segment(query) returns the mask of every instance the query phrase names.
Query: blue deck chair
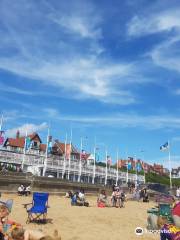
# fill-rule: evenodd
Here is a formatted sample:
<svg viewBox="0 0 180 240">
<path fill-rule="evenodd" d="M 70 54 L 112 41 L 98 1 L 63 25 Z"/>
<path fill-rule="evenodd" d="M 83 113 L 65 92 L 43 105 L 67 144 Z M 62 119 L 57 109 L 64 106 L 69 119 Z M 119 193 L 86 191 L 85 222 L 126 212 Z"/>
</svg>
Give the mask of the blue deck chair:
<svg viewBox="0 0 180 240">
<path fill-rule="evenodd" d="M 48 205 L 48 201 L 49 193 L 40 193 L 36 192 L 34 193 L 33 194 L 33 202 L 29 204 L 24 204 L 23 204 L 27 211 L 28 215 L 28 217 L 26 223 L 34 222 L 41 223 L 46 223 L 47 209 L 49 207 Z M 32 204 L 32 207 L 29 209 L 27 209 L 27 206 L 29 205 Z"/>
</svg>

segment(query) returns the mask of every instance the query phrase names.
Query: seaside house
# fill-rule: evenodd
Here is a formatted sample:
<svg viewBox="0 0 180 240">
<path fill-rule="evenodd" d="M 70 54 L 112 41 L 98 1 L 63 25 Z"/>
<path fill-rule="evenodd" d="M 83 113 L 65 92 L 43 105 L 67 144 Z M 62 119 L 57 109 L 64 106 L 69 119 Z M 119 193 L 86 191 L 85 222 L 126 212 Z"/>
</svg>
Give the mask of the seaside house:
<svg viewBox="0 0 180 240">
<path fill-rule="evenodd" d="M 55 140 L 55 141 L 52 147 L 52 154 L 55 155 L 62 157 L 64 157 L 66 151 L 66 157 L 67 161 L 71 156 L 71 160 L 75 160 L 79 159 L 79 153 L 78 151 L 72 144 L 68 143 L 67 144 L 63 143 L 58 140 Z"/>
<path fill-rule="evenodd" d="M 153 168 L 153 172 L 157 174 L 163 175 L 164 174 L 164 170 L 163 165 L 157 164 L 154 163 Z"/>
<path fill-rule="evenodd" d="M 4 143 L 3 147 L 9 151 L 20 153 L 23 153 L 24 151 L 25 142 L 25 138 L 28 138 L 29 144 L 28 148 L 26 150 L 27 153 L 32 154 L 40 154 L 40 155 L 45 153 L 46 149 L 46 144 L 42 144 L 42 143 L 41 139 L 37 133 L 33 133 L 27 136 L 28 137 L 22 136 L 20 136 L 20 132 L 18 130 L 15 138 L 7 138 Z"/>
</svg>

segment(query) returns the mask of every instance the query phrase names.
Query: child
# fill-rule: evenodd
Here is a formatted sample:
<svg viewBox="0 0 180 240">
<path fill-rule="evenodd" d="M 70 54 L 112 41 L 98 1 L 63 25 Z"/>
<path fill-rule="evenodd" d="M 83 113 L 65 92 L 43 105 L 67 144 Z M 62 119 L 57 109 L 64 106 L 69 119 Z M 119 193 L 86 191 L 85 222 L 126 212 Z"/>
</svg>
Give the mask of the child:
<svg viewBox="0 0 180 240">
<path fill-rule="evenodd" d="M 59 238 L 58 236 L 58 232 L 56 230 L 54 233 L 54 237 L 56 238 L 53 238 L 50 236 L 45 235 L 42 231 L 34 230 L 24 230 L 26 229 L 15 227 L 17 228 L 14 228 L 11 232 L 11 236 L 13 240 L 51 240 L 55 239 L 57 240 L 61 240 L 60 236 Z"/>
<path fill-rule="evenodd" d="M 5 202 L 4 204 L 0 205 L 0 238 L 1 240 L 8 239 L 9 232 L 13 226 L 19 226 L 21 225 L 17 223 L 12 220 L 8 219 L 8 216 L 10 212 L 12 206 L 9 206 L 9 209 L 8 207 Z"/>
</svg>

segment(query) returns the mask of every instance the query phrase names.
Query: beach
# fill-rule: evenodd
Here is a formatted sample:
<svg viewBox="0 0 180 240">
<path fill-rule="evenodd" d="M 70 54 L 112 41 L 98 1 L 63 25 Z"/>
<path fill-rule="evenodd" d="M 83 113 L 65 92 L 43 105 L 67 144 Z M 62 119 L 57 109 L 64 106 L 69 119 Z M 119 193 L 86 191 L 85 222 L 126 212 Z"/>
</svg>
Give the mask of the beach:
<svg viewBox="0 0 180 240">
<path fill-rule="evenodd" d="M 14 201 L 12 211 L 9 217 L 17 222 L 22 224 L 26 229 L 39 229 L 52 236 L 54 229 L 57 229 L 63 240 L 110 240 L 118 240 L 122 239 L 131 240 L 139 239 L 140 240 L 159 240 L 159 235 L 155 233 L 154 234 L 145 232 L 142 236 L 137 236 L 134 230 L 138 227 L 146 228 L 147 209 L 156 205 L 152 202 L 148 203 L 129 201 L 125 202 L 125 208 L 97 208 L 96 203 L 97 196 L 88 196 L 87 200 L 90 202 L 90 207 L 83 207 L 71 206 L 70 199 L 60 196 L 49 195 L 49 201 L 48 216 L 49 222 L 46 224 L 36 224 L 34 223 L 26 224 L 27 214 L 25 209 L 22 204 L 32 202 L 32 195 L 27 197 L 23 196 L 18 196 L 14 194 L 2 194 L 1 200 L 13 199 Z"/>
</svg>

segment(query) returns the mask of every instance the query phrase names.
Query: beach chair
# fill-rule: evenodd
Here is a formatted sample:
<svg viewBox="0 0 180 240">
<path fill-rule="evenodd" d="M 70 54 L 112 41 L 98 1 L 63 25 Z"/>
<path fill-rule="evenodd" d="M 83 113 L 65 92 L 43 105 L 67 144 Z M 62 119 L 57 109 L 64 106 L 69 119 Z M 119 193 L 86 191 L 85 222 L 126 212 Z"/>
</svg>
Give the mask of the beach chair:
<svg viewBox="0 0 180 240">
<path fill-rule="evenodd" d="M 167 218 L 168 222 L 169 223 L 173 223 L 172 214 L 172 212 L 171 205 L 166 203 L 159 203 L 159 216 L 162 216 Z"/>
<path fill-rule="evenodd" d="M 25 204 L 23 204 L 27 211 L 28 215 L 26 223 L 34 222 L 39 223 L 46 223 L 47 209 L 49 207 L 48 205 L 48 201 L 49 193 L 40 193 L 37 192 L 33 193 L 33 199 L 32 203 Z M 26 208 L 31 204 L 32 206 L 32 207 L 28 209 Z"/>
</svg>

